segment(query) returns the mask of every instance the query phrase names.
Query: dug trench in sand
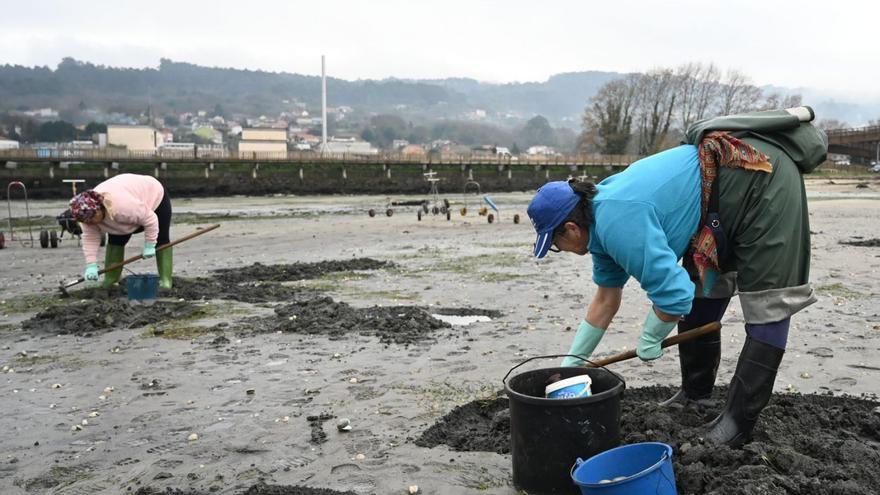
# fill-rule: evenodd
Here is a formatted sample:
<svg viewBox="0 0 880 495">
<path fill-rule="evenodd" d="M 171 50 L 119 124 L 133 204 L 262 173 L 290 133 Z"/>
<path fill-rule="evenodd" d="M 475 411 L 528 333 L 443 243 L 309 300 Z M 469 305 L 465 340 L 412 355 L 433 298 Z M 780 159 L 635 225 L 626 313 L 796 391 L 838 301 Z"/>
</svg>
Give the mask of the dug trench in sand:
<svg viewBox="0 0 880 495">
<path fill-rule="evenodd" d="M 679 493 L 726 495 L 743 495 L 759 493 L 807 493 L 815 495 L 849 494 L 872 495 L 880 484 L 880 473 L 876 468 L 880 459 L 880 402 L 847 397 L 792 394 L 775 394 L 755 430 L 755 440 L 741 449 L 702 444 L 700 440 L 701 429 L 723 406 L 726 389 L 719 389 L 704 407 L 665 407 L 658 405 L 675 389 L 656 386 L 631 389 L 624 391 L 621 415 L 621 443 L 662 442 L 672 446 L 674 467 Z M 506 397 L 471 402 L 455 408 L 415 440 L 416 445 L 430 448 L 443 444 L 457 451 L 484 451 L 508 454 L 510 447 L 510 420 Z"/>
</svg>

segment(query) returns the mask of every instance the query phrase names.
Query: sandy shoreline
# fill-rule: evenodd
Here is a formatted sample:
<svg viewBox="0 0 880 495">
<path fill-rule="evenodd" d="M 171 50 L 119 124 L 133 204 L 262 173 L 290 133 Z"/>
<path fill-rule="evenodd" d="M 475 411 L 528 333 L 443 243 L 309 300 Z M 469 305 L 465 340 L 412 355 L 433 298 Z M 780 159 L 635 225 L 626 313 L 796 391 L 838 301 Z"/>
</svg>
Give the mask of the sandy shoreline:
<svg viewBox="0 0 880 495">
<path fill-rule="evenodd" d="M 450 222 L 440 215 L 416 221 L 416 207 L 396 207 L 394 216 L 367 217 L 367 208 L 384 208 L 388 197 L 205 198 L 174 203 L 176 212 L 198 214 L 256 214 L 259 219 L 220 221 L 222 228 L 177 249 L 175 276 L 208 276 L 212 270 L 252 265 L 369 258 L 396 263 L 396 268 L 343 273 L 288 285 L 323 290 L 327 295 L 356 307 L 382 306 L 467 307 L 501 311 L 501 318 L 439 330 L 434 339 L 405 346 L 356 333 L 339 340 L 320 335 L 277 334 L 237 335 L 238 319 L 272 314 L 272 304 L 229 301 L 198 302 L 208 315 L 193 325 L 210 326 L 226 321 L 227 326 L 180 340 L 158 337 L 142 328 L 118 329 L 90 337 L 34 335 L 19 327 L 37 311 L 11 312 L 12 302 L 26 294 L 52 295 L 59 280 L 78 277 L 83 260 L 75 242 L 67 240 L 56 250 L 12 246 L 1 251 L 0 366 L 7 366 L 0 389 L 5 405 L 0 426 L 5 432 L 0 450 L 0 491 L 4 493 L 119 493 L 145 486 L 237 493 L 261 480 L 280 485 L 306 485 L 360 493 L 403 493 L 415 483 L 426 493 L 512 493 L 509 456 L 485 452 L 453 452 L 443 446 L 426 450 L 411 441 L 455 406 L 495 394 L 506 371 L 529 356 L 564 353 L 592 292 L 589 258 L 554 255 L 539 263 L 529 257 L 533 234 L 528 222 L 513 224 L 513 213 L 524 214 L 528 193 L 492 194 L 502 211 L 497 222 L 488 225 L 485 217 L 458 215 L 456 203 Z M 794 317 L 789 347 L 776 383 L 776 392 L 876 394 L 880 380 L 876 356 L 880 348 L 880 248 L 841 246 L 840 240 L 879 238 L 880 183 L 857 189 L 860 180 L 808 180 L 813 237 L 812 282 L 821 300 Z M 632 281 L 624 290 L 624 305 L 597 352 L 608 355 L 633 346 L 649 302 Z M 677 354 L 674 350 L 652 365 L 631 361 L 614 366 L 630 387 L 678 384 Z M 718 384 L 729 382 L 744 335 L 740 307 L 735 299 L 725 317 L 724 350 Z M 334 419 L 322 423 L 327 442 L 313 445 L 309 416 L 324 414 L 352 420 L 351 432 L 337 432 Z M 31 215 L 55 215 L 63 202 L 31 202 Z M 181 236 L 200 225 L 196 216 L 192 223 L 175 226 L 171 237 Z M 133 269 L 154 272 L 154 264 L 141 261 Z M 129 255 L 139 252 L 140 238 L 129 245 Z M 229 343 L 213 343 L 221 333 Z"/>
</svg>

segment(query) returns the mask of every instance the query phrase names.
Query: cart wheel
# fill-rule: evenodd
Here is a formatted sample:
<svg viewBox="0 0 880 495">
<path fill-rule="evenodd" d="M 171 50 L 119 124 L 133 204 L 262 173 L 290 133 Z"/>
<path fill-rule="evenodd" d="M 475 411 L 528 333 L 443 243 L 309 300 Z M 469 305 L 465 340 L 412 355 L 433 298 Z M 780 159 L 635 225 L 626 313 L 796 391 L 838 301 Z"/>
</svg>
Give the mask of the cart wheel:
<svg viewBox="0 0 880 495">
<path fill-rule="evenodd" d="M 487 219 L 488 223 L 491 224 L 494 222 L 494 214 L 490 214 L 492 213 L 488 214 Z"/>
<path fill-rule="evenodd" d="M 368 214 L 371 218 L 375 216 L 375 212 L 376 213 L 374 209 L 370 209 L 368 212 Z"/>
<path fill-rule="evenodd" d="M 449 199 L 445 198 L 443 200 L 444 205 L 446 209 L 449 209 L 450 205 Z"/>
<path fill-rule="evenodd" d="M 432 213 L 435 215 L 439 214 L 439 208 L 436 206 L 435 205 L 432 209 Z"/>
<path fill-rule="evenodd" d="M 451 212 L 448 208 L 446 212 L 446 217 L 447 221 L 450 221 L 451 219 Z"/>
<path fill-rule="evenodd" d="M 462 207 L 459 211 L 460 211 L 461 216 L 466 216 L 467 212 L 467 208 L 466 207 Z"/>
<path fill-rule="evenodd" d="M 427 202 L 426 202 L 422 204 L 422 209 L 425 214 L 426 214 L 429 212 L 429 208 Z"/>
<path fill-rule="evenodd" d="M 421 221 L 422 219 L 422 210 L 419 210 L 417 213 L 417 217 L 418 221 Z"/>
<path fill-rule="evenodd" d="M 440 209 L 440 213 L 445 214 L 448 210 L 449 209 L 445 206 L 441 206 Z"/>
<path fill-rule="evenodd" d="M 103 247 L 107 244 L 106 243 L 107 239 L 106 234 L 102 233 L 100 239 L 100 246 Z"/>
<path fill-rule="evenodd" d="M 41 248 L 48 248 L 49 244 L 49 235 L 48 231 L 44 230 L 41 230 L 39 236 L 39 241 Z"/>
<path fill-rule="evenodd" d="M 515 214 L 513 218 L 514 225 L 515 224 L 519 224 L 520 220 L 520 216 L 519 214 Z"/>
<path fill-rule="evenodd" d="M 393 214 L 393 209 L 389 208 L 386 211 L 386 215 L 387 217 L 391 217 Z"/>
<path fill-rule="evenodd" d="M 5 236 L 3 232 L 1 230 L 0 233 L 0 249 L 3 249 L 5 246 Z"/>
<path fill-rule="evenodd" d="M 57 232 L 53 230 L 54 231 L 50 231 L 49 235 L 49 239 L 50 247 L 53 248 L 57 248 L 59 244 L 59 240 L 58 237 Z"/>
<path fill-rule="evenodd" d="M 487 207 L 484 206 L 479 209 L 479 214 L 480 216 L 484 216 L 486 215 L 488 210 Z"/>
</svg>

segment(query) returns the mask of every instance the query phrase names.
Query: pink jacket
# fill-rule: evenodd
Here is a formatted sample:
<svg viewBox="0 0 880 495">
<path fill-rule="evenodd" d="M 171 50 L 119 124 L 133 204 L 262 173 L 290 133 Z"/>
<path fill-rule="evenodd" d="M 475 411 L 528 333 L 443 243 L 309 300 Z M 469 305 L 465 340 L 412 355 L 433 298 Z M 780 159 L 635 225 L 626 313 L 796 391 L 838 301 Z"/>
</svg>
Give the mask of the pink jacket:
<svg viewBox="0 0 880 495">
<path fill-rule="evenodd" d="M 97 185 L 94 189 L 104 196 L 107 213 L 103 221 L 95 225 L 81 224 L 82 232 L 82 248 L 87 263 L 97 263 L 97 254 L 100 244 L 101 233 L 120 235 L 130 234 L 140 227 L 144 229 L 145 242 L 156 243 L 159 229 L 158 219 L 154 211 L 162 201 L 164 189 L 161 183 L 152 176 L 129 174 L 119 174 Z"/>
</svg>

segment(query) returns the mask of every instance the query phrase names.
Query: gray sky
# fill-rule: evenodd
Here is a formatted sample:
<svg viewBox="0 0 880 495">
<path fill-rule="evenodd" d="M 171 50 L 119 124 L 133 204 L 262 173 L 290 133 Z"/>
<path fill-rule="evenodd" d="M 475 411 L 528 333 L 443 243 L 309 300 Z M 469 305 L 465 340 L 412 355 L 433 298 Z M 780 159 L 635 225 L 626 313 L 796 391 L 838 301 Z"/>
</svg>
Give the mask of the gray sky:
<svg viewBox="0 0 880 495">
<path fill-rule="evenodd" d="M 433 1 L 367 0 L 259 1 L 114 0 L 3 2 L 0 24 L 0 63 L 55 66 L 64 55 L 108 66 L 156 67 L 161 57 L 204 65 L 319 74 L 321 54 L 327 54 L 329 74 L 346 79 L 397 77 L 401 78 L 470 77 L 489 82 L 542 81 L 555 73 L 584 70 L 641 71 L 691 62 L 713 62 L 723 69 L 736 68 L 751 77 L 754 83 L 821 90 L 846 100 L 880 100 L 880 2 L 845 0 L 731 0 L 727 2 L 602 0 L 558 1 Z"/>
</svg>

